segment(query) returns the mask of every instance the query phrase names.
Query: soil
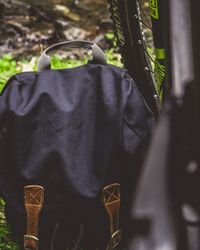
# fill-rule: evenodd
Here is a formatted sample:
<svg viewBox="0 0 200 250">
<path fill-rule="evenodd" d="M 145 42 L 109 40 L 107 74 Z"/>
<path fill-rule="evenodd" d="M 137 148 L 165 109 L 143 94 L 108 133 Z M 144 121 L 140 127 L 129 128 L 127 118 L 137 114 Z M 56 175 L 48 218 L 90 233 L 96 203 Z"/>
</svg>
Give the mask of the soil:
<svg viewBox="0 0 200 250">
<path fill-rule="evenodd" d="M 112 24 L 107 9 L 107 5 L 105 0 L 35 0 L 0 0 L 0 55 L 11 52 L 15 56 L 19 56 L 27 54 L 39 54 L 42 46 L 44 48 L 51 44 L 62 41 L 67 40 L 79 39 L 84 40 L 90 40 L 96 42 L 104 48 L 108 48 L 112 45 L 105 37 L 105 33 L 112 31 Z"/>
</svg>

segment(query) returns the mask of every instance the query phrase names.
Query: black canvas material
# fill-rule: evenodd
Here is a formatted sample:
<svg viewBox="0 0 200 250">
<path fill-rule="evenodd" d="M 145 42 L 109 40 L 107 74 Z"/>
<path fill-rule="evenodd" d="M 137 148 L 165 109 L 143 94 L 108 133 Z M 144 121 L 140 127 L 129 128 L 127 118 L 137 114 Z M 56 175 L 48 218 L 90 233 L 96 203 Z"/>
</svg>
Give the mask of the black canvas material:
<svg viewBox="0 0 200 250">
<path fill-rule="evenodd" d="M 15 75 L 8 81 L 5 88 L 0 97 L 0 192 L 7 203 L 8 219 L 16 235 L 21 233 L 25 224 L 24 220 L 23 187 L 30 184 L 36 184 L 44 186 L 45 192 L 45 201 L 41 216 L 40 230 L 41 238 L 45 236 L 45 224 L 56 222 L 51 213 L 58 217 L 65 213 L 66 223 L 70 229 L 64 229 L 64 233 L 73 231 L 73 223 L 79 226 L 81 222 L 86 225 L 83 243 L 89 249 L 96 249 L 101 243 L 105 245 L 108 229 L 106 213 L 101 203 L 101 191 L 105 185 L 117 182 L 121 183 L 122 199 L 121 216 L 120 220 L 123 227 L 128 220 L 128 205 L 131 199 L 143 157 L 144 149 L 149 138 L 154 124 L 153 114 L 144 101 L 135 84 L 126 71 L 115 66 L 95 64 L 90 63 L 73 69 L 51 70 L 40 72 L 28 72 Z M 42 249 L 48 249 L 44 243 Z M 86 238 L 89 233 L 90 239 Z M 55 249 L 66 249 L 59 247 Z M 52 231 L 48 236 L 52 236 Z M 104 249 L 101 245 L 99 249 Z"/>
</svg>

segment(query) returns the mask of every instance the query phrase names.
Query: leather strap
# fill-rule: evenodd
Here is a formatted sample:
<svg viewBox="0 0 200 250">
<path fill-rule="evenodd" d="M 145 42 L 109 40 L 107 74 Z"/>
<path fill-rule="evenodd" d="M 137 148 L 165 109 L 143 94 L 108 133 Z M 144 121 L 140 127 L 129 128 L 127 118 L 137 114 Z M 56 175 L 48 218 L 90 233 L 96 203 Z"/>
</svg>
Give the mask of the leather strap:
<svg viewBox="0 0 200 250">
<path fill-rule="evenodd" d="M 31 185 L 29 186 L 25 186 L 24 188 L 24 192 L 25 206 L 27 214 L 27 231 L 25 236 L 24 234 L 24 249 L 29 250 L 37 250 L 38 248 L 38 231 L 39 215 L 44 203 L 44 190 L 42 186 L 35 185 Z"/>
<path fill-rule="evenodd" d="M 120 184 L 116 183 L 114 183 L 103 188 L 102 197 L 102 201 L 105 208 L 107 212 L 109 217 L 110 235 L 110 239 L 107 245 L 107 246 L 106 250 L 111 250 L 115 248 L 120 243 L 121 237 L 121 230 L 119 230 L 119 218 L 120 198 Z"/>
</svg>

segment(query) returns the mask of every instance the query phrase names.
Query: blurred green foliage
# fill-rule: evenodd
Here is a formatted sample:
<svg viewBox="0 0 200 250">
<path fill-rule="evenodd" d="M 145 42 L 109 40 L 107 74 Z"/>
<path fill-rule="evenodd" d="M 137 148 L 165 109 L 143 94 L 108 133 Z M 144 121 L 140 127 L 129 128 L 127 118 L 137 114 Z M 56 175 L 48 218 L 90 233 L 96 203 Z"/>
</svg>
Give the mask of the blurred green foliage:
<svg viewBox="0 0 200 250">
<path fill-rule="evenodd" d="M 19 248 L 16 243 L 12 242 L 11 240 L 11 236 L 9 232 L 9 230 L 6 224 L 6 218 L 5 220 L 4 210 L 5 202 L 0 197 L 0 249 L 3 250 L 19 250 Z"/>
<path fill-rule="evenodd" d="M 0 59 L 0 91 L 1 91 L 5 83 L 11 75 L 16 74 L 18 72 L 17 67 L 15 59 L 14 61 L 11 55 L 6 55 L 1 58 Z"/>
<path fill-rule="evenodd" d="M 0 58 L 0 92 L 1 92 L 5 84 L 9 78 L 15 74 L 19 73 L 23 71 L 36 71 L 37 65 L 37 57 L 33 58 L 30 62 L 26 60 L 21 60 L 19 61 L 15 59 L 10 55 L 5 55 Z M 83 58 L 82 60 L 78 59 L 62 59 L 57 55 L 53 56 L 52 55 L 51 61 L 53 70 L 54 69 L 58 69 L 71 68 L 79 66 L 83 64 L 87 63 L 88 58 Z M 120 55 L 118 54 L 114 48 L 109 50 L 108 51 L 107 49 L 106 54 L 108 61 L 108 63 L 111 64 L 118 66 L 122 66 Z M 114 39 L 112 32 L 107 34 L 110 40 Z"/>
</svg>

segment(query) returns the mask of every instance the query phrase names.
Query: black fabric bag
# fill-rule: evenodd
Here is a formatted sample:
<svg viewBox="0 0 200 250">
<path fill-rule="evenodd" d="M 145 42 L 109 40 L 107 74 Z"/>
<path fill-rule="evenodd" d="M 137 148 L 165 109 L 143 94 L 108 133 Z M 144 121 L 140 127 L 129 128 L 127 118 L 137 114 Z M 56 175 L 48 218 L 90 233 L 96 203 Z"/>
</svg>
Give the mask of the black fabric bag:
<svg viewBox="0 0 200 250">
<path fill-rule="evenodd" d="M 102 204 L 101 193 L 105 186 L 114 183 L 119 183 L 121 195 L 120 220 L 120 228 L 122 232 L 122 240 L 126 236 L 129 225 L 129 205 L 134 197 L 134 189 L 148 139 L 155 121 L 152 113 L 145 103 L 135 84 L 125 70 L 108 64 L 102 51 L 98 46 L 92 43 L 83 41 L 76 41 L 57 44 L 46 49 L 40 58 L 38 65 L 38 72 L 26 72 L 15 75 L 8 81 L 0 97 L 0 192 L 6 203 L 6 216 L 12 232 L 16 239 L 23 245 L 23 236 L 26 231 L 26 212 L 24 206 L 24 185 L 39 185 L 44 187 L 44 204 L 41 212 L 39 224 L 39 250 L 63 250 L 72 247 L 81 231 L 81 240 L 80 245 L 85 249 L 105 249 L 109 238 L 109 222 L 107 213 Z M 51 70 L 49 57 L 47 53 L 63 46 L 70 47 L 85 47 L 93 49 L 93 60 L 86 65 L 71 69 Z"/>
</svg>

